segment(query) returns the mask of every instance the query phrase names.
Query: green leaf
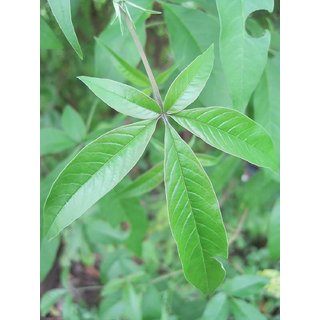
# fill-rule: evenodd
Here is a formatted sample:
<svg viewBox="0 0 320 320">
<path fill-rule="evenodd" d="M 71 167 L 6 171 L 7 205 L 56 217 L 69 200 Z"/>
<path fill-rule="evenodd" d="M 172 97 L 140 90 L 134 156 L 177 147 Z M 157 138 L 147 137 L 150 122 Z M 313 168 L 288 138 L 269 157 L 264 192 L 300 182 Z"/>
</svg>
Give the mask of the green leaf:
<svg viewBox="0 0 320 320">
<path fill-rule="evenodd" d="M 129 236 L 126 241 L 126 247 L 133 251 L 136 256 L 141 256 L 142 252 L 142 245 L 148 225 L 147 215 L 144 208 L 139 203 L 138 199 L 126 199 L 121 201 L 121 205 L 123 206 L 126 216 L 130 225 L 130 232 Z"/>
<path fill-rule="evenodd" d="M 253 105 L 254 103 L 254 119 L 259 123 L 269 132 L 271 136 L 277 152 L 279 158 L 280 152 L 280 60 L 279 53 L 271 59 L 269 59 L 264 73 L 256 90 L 254 94 Z"/>
<path fill-rule="evenodd" d="M 46 292 L 41 299 L 40 308 L 42 317 L 43 316 L 45 316 L 50 310 L 52 306 L 67 294 L 67 290 L 63 288 L 59 288 L 57 289 L 53 289 L 49 291 Z"/>
<path fill-rule="evenodd" d="M 42 156 L 50 154 L 55 153 L 61 152 L 70 148 L 74 146 L 75 142 L 69 138 L 69 136 L 64 132 L 58 129 L 54 128 L 44 128 L 40 130 L 40 155 Z"/>
<path fill-rule="evenodd" d="M 142 306 L 143 320 L 153 320 L 160 319 L 161 317 L 161 296 L 159 292 L 153 285 L 149 286 L 148 287 L 142 298 Z"/>
<path fill-rule="evenodd" d="M 222 154 L 219 156 L 213 156 L 209 154 L 200 153 L 196 153 L 196 155 L 198 159 L 203 167 L 209 167 L 214 166 L 221 160 L 223 156 Z"/>
<path fill-rule="evenodd" d="M 272 259 L 277 260 L 280 258 L 280 199 L 278 199 L 273 208 L 271 215 L 269 224 L 268 239 L 268 248 Z"/>
<path fill-rule="evenodd" d="M 86 134 L 86 126 L 84 122 L 79 113 L 69 106 L 67 106 L 64 110 L 62 116 L 61 123 L 62 121 L 62 127 L 65 132 L 70 138 L 76 142 L 80 142 L 85 138 Z"/>
<path fill-rule="evenodd" d="M 226 281 L 223 286 L 222 289 L 225 293 L 238 297 L 247 297 L 254 294 L 260 293 L 262 288 L 270 281 L 265 277 L 254 275 L 242 275 L 233 278 Z"/>
<path fill-rule="evenodd" d="M 149 87 L 150 85 L 148 78 L 145 74 L 135 67 L 131 65 L 119 55 L 109 47 L 105 46 L 99 38 L 96 38 L 97 43 L 110 53 L 116 61 L 118 65 L 119 70 L 125 79 L 133 83 L 134 85 L 139 86 L 145 88 L 145 87 Z"/>
<path fill-rule="evenodd" d="M 97 201 L 121 181 L 137 162 L 142 155 L 156 127 L 156 121 L 142 121 L 115 129 L 103 135 L 85 147 L 79 153 L 67 166 L 61 173 L 53 185 L 45 204 L 44 213 L 44 231 L 50 239 L 55 236 L 62 230 L 78 218 Z"/>
<path fill-rule="evenodd" d="M 140 176 L 130 184 L 122 191 L 121 196 L 126 198 L 135 197 L 139 197 L 146 193 L 147 193 L 154 189 L 163 182 L 163 162 L 157 164 L 149 170 Z"/>
<path fill-rule="evenodd" d="M 55 261 L 56 256 L 58 251 L 60 242 L 60 238 L 58 237 L 49 241 L 46 239 L 42 239 L 40 243 L 40 281 L 42 282 L 50 271 Z"/>
<path fill-rule="evenodd" d="M 227 297 L 224 293 L 218 293 L 208 302 L 202 317 L 201 320 L 227 320 L 229 315 L 229 306 L 228 302 Z"/>
<path fill-rule="evenodd" d="M 259 1 L 253 0 L 217 0 L 216 2 L 220 20 L 220 52 L 223 69 L 229 86 L 234 108 L 240 111 L 244 111 L 254 90 L 257 86 L 267 62 L 269 43 L 270 45 L 270 34 L 267 30 L 261 38 L 253 38 L 247 34 L 245 24 L 249 15 L 255 11 L 260 10 L 268 10 L 270 13 L 273 9 L 273 0 L 263 0 Z"/>
<path fill-rule="evenodd" d="M 128 283 L 125 289 L 124 290 L 124 299 L 126 307 L 127 314 L 130 320 L 131 319 L 138 320 L 142 320 L 141 307 L 141 297 L 137 294 L 132 285 Z"/>
<path fill-rule="evenodd" d="M 68 41 L 76 52 L 82 61 L 83 57 L 81 48 L 77 38 L 71 18 L 71 13 L 70 0 L 48 0 L 50 7 L 55 18 L 64 34 Z"/>
<path fill-rule="evenodd" d="M 163 85 L 170 77 L 174 72 L 175 70 L 176 72 L 177 66 L 175 65 L 173 65 L 167 69 L 156 76 L 156 81 L 159 85 Z"/>
<path fill-rule="evenodd" d="M 233 299 L 229 302 L 231 302 L 231 306 L 232 312 L 235 318 L 235 320 L 267 320 L 267 319 L 257 308 L 250 304 L 242 300 L 237 299 Z"/>
<path fill-rule="evenodd" d="M 172 113 L 180 111 L 184 109 L 193 102 L 197 99 L 205 85 L 211 73 L 213 67 L 214 55 L 214 48 L 213 43 L 204 53 L 200 55 L 183 70 L 173 82 L 169 88 L 164 101 L 164 110 Z"/>
<path fill-rule="evenodd" d="M 149 119 L 156 118 L 161 112 L 161 108 L 154 100 L 142 92 L 132 87 L 112 80 L 82 76 L 78 77 L 94 94 L 104 102 L 117 111 L 130 116 L 142 119 Z"/>
<path fill-rule="evenodd" d="M 172 117 L 178 123 L 210 145 L 232 155 L 239 157 L 256 165 L 277 170 L 277 162 L 271 138 L 261 126 L 246 116 L 237 111 L 222 107 L 209 107 L 186 110 Z"/>
<path fill-rule="evenodd" d="M 119 21 L 118 19 L 113 23 L 108 23 L 105 29 L 100 33 L 98 37 L 100 41 L 95 43 L 95 75 L 99 77 L 111 78 L 118 81 L 122 81 L 125 79 L 117 67 L 117 62 L 110 52 L 101 46 L 101 43 L 110 48 L 119 55 L 123 59 L 132 66 L 136 66 L 140 62 L 140 57 L 133 42 L 128 28 L 124 28 L 123 36 L 120 34 L 119 27 Z M 145 21 L 150 15 L 134 8 L 130 8 L 130 14 L 134 23 L 136 32 L 143 46 L 144 46 L 146 41 Z M 148 0 L 139 0 L 139 4 L 146 8 L 151 8 L 152 1 Z M 114 16 L 110 18 L 113 20 Z"/>
<path fill-rule="evenodd" d="M 224 227 L 218 203 L 211 182 L 194 154 L 186 142 L 185 143 L 171 126 L 167 124 L 165 135 L 165 185 L 170 225 L 175 240 L 177 244 L 180 257 L 186 279 L 206 294 L 213 292 L 220 284 L 223 280 L 225 276 L 225 271 L 221 262 L 218 260 L 220 257 L 227 258 L 228 253 L 226 233 Z"/>
<path fill-rule="evenodd" d="M 212 44 L 213 40 L 212 34 L 214 25 L 210 15 L 208 15 L 199 10 L 188 9 L 183 7 L 166 3 L 163 3 L 165 21 L 169 32 L 170 45 L 174 55 L 175 61 L 179 63 L 179 67 L 183 68 L 189 64 L 200 54 L 204 51 Z M 206 32 L 202 31 L 206 30 Z"/>
<path fill-rule="evenodd" d="M 62 46 L 59 40 L 55 34 L 42 16 L 40 16 L 40 46 L 41 50 L 56 49 L 60 49 L 63 47 Z"/>
</svg>

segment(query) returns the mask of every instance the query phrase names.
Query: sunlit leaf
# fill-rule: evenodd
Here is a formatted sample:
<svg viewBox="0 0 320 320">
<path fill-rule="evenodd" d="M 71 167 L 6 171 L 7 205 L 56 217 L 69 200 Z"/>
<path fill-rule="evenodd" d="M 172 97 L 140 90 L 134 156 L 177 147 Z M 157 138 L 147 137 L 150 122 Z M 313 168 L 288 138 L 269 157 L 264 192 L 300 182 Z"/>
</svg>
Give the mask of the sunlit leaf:
<svg viewBox="0 0 320 320">
<path fill-rule="evenodd" d="M 122 180 L 124 176 L 128 173 L 137 162 L 142 155 L 155 129 L 156 121 L 142 121 L 133 124 L 117 128 L 103 135 L 85 147 L 67 166 L 61 173 L 53 185 L 49 195 L 46 201 L 44 212 L 44 231 L 50 239 L 55 236 L 62 230 L 80 216 L 96 202 Z"/>
<path fill-rule="evenodd" d="M 227 239 L 217 199 L 209 179 L 196 157 L 190 148 L 180 137 L 171 126 L 167 125 L 165 136 L 165 185 L 170 224 L 173 235 L 177 244 L 180 258 L 186 279 L 199 289 L 204 293 L 211 293 L 218 287 L 225 277 L 225 271 L 221 263 L 218 259 L 222 257 L 226 258 L 228 254 L 227 245 Z"/>
</svg>

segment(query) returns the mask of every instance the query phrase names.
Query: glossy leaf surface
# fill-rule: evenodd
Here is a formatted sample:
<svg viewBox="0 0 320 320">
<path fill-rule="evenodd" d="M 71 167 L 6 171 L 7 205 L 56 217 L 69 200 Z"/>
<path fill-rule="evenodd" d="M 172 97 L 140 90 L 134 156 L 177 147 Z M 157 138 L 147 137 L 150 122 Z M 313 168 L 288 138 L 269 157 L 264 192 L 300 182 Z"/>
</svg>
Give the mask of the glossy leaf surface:
<svg viewBox="0 0 320 320">
<path fill-rule="evenodd" d="M 216 0 L 220 21 L 220 54 L 223 68 L 229 86 L 234 108 L 240 111 L 244 111 L 254 90 L 257 86 L 267 62 L 268 54 L 268 50 L 270 42 L 270 34 L 267 30 L 261 38 L 254 38 L 249 35 L 246 30 L 246 20 L 250 14 L 258 10 L 266 10 L 270 12 L 273 10 L 273 0 L 264 0 L 260 1 L 252 0 Z"/>
<path fill-rule="evenodd" d="M 221 257 L 226 258 L 228 254 L 226 233 L 224 227 L 218 203 L 211 182 L 194 154 L 188 145 L 180 137 L 170 125 L 167 125 L 165 135 L 165 186 L 170 225 L 175 240 L 177 244 L 180 258 L 186 279 L 205 294 L 213 292 L 220 284 L 223 280 L 225 276 L 225 271 L 221 263 L 218 259 Z"/>
<path fill-rule="evenodd" d="M 112 80 L 82 76 L 78 78 L 89 87 L 89 89 L 99 98 L 104 102 L 117 111 L 130 116 L 142 119 L 149 119 L 156 118 L 161 111 L 159 105 L 152 99 L 139 90 L 124 84 Z"/>
<path fill-rule="evenodd" d="M 55 236 L 62 230 L 80 216 L 104 195 L 120 182 L 123 178 L 132 168 L 137 162 L 142 155 L 155 129 L 156 121 L 142 121 L 133 124 L 117 128 L 103 135 L 85 147 L 67 166 L 61 173 L 53 185 L 49 195 L 46 201 L 44 212 L 44 231 L 50 239 Z"/>
<path fill-rule="evenodd" d="M 214 55 L 214 47 L 212 44 L 204 53 L 200 55 L 183 70 L 173 82 L 170 87 L 165 98 L 164 105 L 165 111 L 169 111 L 170 113 L 177 112 L 182 110 L 195 101 L 200 94 L 206 83 L 211 73 L 213 67 Z"/>
<path fill-rule="evenodd" d="M 71 17 L 71 11 L 70 0 L 48 0 L 52 12 L 60 27 L 68 41 L 81 59 L 83 59 L 82 51 L 76 34 L 74 28 Z"/>
<path fill-rule="evenodd" d="M 231 109 L 220 107 L 210 107 L 206 108 L 200 108 L 187 110 L 183 111 L 171 117 L 188 130 L 212 146 L 226 152 L 259 166 L 271 168 L 275 170 L 277 167 L 277 163 L 271 138 L 261 126 L 246 116 L 237 111 Z"/>
</svg>

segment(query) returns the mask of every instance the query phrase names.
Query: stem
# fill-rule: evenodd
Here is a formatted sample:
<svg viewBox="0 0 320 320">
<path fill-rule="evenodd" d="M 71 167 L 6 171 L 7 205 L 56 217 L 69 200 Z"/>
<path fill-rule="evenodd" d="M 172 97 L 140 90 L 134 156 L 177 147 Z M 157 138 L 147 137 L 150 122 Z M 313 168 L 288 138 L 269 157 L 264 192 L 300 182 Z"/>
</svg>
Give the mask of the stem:
<svg viewBox="0 0 320 320">
<path fill-rule="evenodd" d="M 129 31 L 135 44 L 140 56 L 143 63 L 150 82 L 152 89 L 154 98 L 162 109 L 162 112 L 164 112 L 163 104 L 159 89 L 154 76 L 151 68 L 141 43 L 135 30 L 135 28 L 133 24 L 125 11 L 120 7 L 121 12 L 124 17 L 125 20 Z"/>
<path fill-rule="evenodd" d="M 98 100 L 94 100 L 96 101 L 93 103 L 89 112 L 89 114 L 86 124 L 86 128 L 88 134 L 90 127 L 92 121 L 93 115 L 95 112 L 98 102 Z"/>
</svg>

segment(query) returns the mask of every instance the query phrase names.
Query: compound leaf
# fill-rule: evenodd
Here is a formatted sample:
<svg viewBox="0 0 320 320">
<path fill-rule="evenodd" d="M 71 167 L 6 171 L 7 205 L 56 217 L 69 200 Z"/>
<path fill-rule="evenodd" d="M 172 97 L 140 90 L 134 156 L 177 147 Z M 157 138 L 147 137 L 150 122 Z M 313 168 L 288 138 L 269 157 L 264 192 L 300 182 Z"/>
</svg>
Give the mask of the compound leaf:
<svg viewBox="0 0 320 320">
<path fill-rule="evenodd" d="M 97 201 L 121 181 L 137 162 L 142 155 L 155 129 L 156 121 L 142 121 L 129 125 L 120 127 L 109 132 L 103 135 L 82 149 L 79 153 L 67 166 L 61 173 L 56 180 L 53 185 L 46 201 L 44 211 L 44 233 L 47 234 L 48 238 L 52 238 L 84 213 Z"/>
<path fill-rule="evenodd" d="M 220 284 L 223 280 L 225 276 L 225 271 L 222 264 L 218 259 L 222 257 L 227 259 L 228 251 L 226 234 L 218 204 L 212 185 L 209 179 L 198 160 L 187 143 L 183 141 L 174 129 L 167 124 L 165 134 L 165 186 L 170 225 L 175 240 L 177 244 L 180 258 L 186 279 L 206 294 L 213 292 Z"/>
<path fill-rule="evenodd" d="M 164 105 L 165 111 L 170 111 L 170 113 L 177 112 L 185 108 L 197 99 L 205 85 L 211 73 L 213 67 L 214 57 L 214 48 L 213 43 L 205 52 L 200 55 L 185 68 L 178 76 L 173 82 L 170 87 L 165 98 Z"/>
<path fill-rule="evenodd" d="M 232 109 L 221 107 L 208 107 L 206 108 L 199 108 L 182 111 L 171 117 L 178 123 L 210 145 L 216 148 L 235 156 L 239 157 L 256 165 L 277 170 L 277 162 L 271 138 L 261 126 L 246 116 Z"/>
<path fill-rule="evenodd" d="M 55 18 L 68 41 L 79 56 L 82 61 L 83 58 L 83 54 L 75 32 L 71 17 L 71 11 L 70 0 L 48 0 L 49 5 Z"/>
<path fill-rule="evenodd" d="M 220 20 L 220 55 L 222 64 L 229 87 L 233 103 L 233 107 L 240 111 L 244 111 L 254 90 L 257 86 L 267 62 L 269 43 L 270 45 L 270 34 L 267 30 L 261 38 L 254 38 L 248 35 L 245 25 L 247 17 L 253 12 L 259 10 L 268 10 L 270 13 L 273 9 L 273 0 L 263 0 L 259 1 L 253 0 L 217 0 L 216 2 Z"/>
<path fill-rule="evenodd" d="M 142 119 L 149 119 L 156 118 L 161 111 L 160 106 L 151 98 L 142 92 L 130 86 L 112 80 L 83 76 L 78 77 L 94 94 L 104 102 L 117 111 L 130 116 Z"/>
</svg>

